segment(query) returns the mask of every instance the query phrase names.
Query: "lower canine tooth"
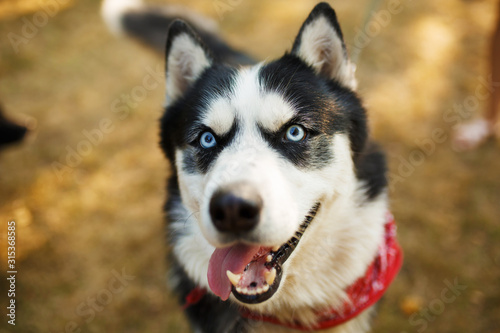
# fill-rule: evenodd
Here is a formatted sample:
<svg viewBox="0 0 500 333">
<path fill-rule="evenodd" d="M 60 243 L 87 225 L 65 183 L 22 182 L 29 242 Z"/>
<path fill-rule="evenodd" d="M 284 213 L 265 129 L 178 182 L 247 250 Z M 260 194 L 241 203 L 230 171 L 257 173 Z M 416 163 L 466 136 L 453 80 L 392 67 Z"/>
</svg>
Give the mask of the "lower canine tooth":
<svg viewBox="0 0 500 333">
<path fill-rule="evenodd" d="M 277 273 L 275 268 L 273 268 L 269 271 L 265 272 L 265 279 L 267 283 L 269 286 L 273 284 L 274 280 L 275 280 L 276 274 Z"/>
<path fill-rule="evenodd" d="M 226 274 L 231 283 L 235 286 L 240 282 L 241 278 L 241 274 L 235 274 L 228 270 L 227 269 Z"/>
<path fill-rule="evenodd" d="M 272 255 L 269 254 L 266 258 L 266 262 L 271 262 L 272 260 Z"/>
</svg>

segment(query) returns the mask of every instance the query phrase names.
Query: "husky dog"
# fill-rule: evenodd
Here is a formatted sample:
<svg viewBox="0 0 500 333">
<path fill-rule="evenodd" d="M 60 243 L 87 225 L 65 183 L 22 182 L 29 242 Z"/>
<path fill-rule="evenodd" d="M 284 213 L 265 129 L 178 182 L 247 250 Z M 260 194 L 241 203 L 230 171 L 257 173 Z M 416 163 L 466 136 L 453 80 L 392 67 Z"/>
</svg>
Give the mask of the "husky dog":
<svg viewBox="0 0 500 333">
<path fill-rule="evenodd" d="M 368 139 L 366 112 L 356 91 L 356 80 L 335 12 L 327 3 L 320 3 L 312 11 L 300 29 L 291 50 L 279 59 L 265 63 L 255 63 L 246 55 L 229 47 L 216 35 L 209 22 L 203 22 L 190 14 L 176 12 L 186 20 L 175 20 L 170 8 L 146 6 L 136 1 L 106 1 L 103 6 L 104 17 L 112 28 L 137 38 L 160 51 L 166 44 L 166 107 L 161 122 L 161 146 L 172 167 L 168 187 L 169 197 L 165 206 L 172 250 L 171 286 L 178 294 L 195 332 L 288 332 L 303 330 L 327 330 L 331 332 L 369 332 L 373 307 L 395 276 L 401 264 L 401 252 L 395 238 L 395 226 L 388 209 L 385 157 Z"/>
</svg>

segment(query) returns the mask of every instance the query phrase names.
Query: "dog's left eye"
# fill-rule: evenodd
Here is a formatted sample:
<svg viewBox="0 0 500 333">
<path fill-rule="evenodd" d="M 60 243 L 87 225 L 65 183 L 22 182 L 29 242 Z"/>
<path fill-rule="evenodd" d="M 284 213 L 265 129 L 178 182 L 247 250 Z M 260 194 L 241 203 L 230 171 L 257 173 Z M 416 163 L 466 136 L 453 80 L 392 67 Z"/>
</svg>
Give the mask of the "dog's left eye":
<svg viewBox="0 0 500 333">
<path fill-rule="evenodd" d="M 289 141 L 296 142 L 302 141 L 305 138 L 306 134 L 305 130 L 302 126 L 298 125 L 292 125 L 287 129 L 285 138 Z"/>
<path fill-rule="evenodd" d="M 200 144 L 202 148 L 208 149 L 213 147 L 217 144 L 216 140 L 214 136 L 211 132 L 205 132 L 201 135 L 200 140 Z"/>
</svg>

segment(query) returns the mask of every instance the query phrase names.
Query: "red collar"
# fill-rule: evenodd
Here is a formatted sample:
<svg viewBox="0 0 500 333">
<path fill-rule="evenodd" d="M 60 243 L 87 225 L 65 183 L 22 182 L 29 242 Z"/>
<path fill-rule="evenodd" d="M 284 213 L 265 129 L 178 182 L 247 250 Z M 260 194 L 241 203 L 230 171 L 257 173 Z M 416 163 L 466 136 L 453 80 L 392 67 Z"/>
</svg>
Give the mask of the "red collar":
<svg viewBox="0 0 500 333">
<path fill-rule="evenodd" d="M 334 327 L 346 322 L 355 317 L 378 301 L 385 292 L 401 268 L 403 256 L 402 251 L 396 239 L 396 227 L 393 215 L 388 212 L 386 216 L 385 233 L 385 242 L 379 248 L 377 255 L 362 277 L 346 288 L 346 292 L 348 299 L 344 303 L 341 309 L 331 309 L 324 311 L 318 313 L 318 319 L 317 324 L 310 326 L 305 326 L 297 322 L 293 323 L 283 322 L 275 317 L 252 312 L 242 307 L 240 312 L 243 317 L 254 320 L 267 322 L 286 327 L 303 331 L 320 330 Z M 205 295 L 206 290 L 202 288 L 195 288 L 187 295 L 184 309 L 196 303 Z"/>
</svg>

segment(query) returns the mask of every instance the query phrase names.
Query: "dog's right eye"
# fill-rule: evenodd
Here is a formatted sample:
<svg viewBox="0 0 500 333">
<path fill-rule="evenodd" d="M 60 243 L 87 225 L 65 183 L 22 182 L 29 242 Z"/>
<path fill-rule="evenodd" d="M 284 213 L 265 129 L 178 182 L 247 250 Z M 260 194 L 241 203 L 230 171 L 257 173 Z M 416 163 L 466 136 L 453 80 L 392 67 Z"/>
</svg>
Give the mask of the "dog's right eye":
<svg viewBox="0 0 500 333">
<path fill-rule="evenodd" d="M 305 129 L 302 126 L 298 125 L 293 125 L 288 128 L 286 132 L 285 137 L 287 141 L 295 142 L 299 142 L 305 139 L 306 135 Z"/>
<path fill-rule="evenodd" d="M 207 149 L 214 147 L 217 143 L 215 138 L 213 134 L 210 132 L 204 132 L 200 137 L 200 144 L 202 148 Z"/>
</svg>

